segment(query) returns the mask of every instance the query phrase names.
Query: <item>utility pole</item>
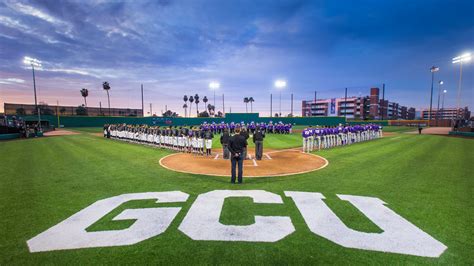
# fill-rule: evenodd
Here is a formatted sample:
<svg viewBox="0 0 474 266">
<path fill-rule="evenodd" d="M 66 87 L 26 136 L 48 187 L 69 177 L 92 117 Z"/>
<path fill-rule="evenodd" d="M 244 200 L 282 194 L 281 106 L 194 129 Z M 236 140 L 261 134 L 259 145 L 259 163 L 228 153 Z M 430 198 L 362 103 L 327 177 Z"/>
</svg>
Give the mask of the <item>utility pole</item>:
<svg viewBox="0 0 474 266">
<path fill-rule="evenodd" d="M 142 117 L 146 116 L 144 114 L 144 103 L 143 88 L 143 84 L 141 84 L 141 94 L 142 108 Z"/>
<path fill-rule="evenodd" d="M 346 109 L 347 105 L 347 88 L 345 88 L 345 95 L 344 110 L 344 115 L 345 119 L 347 115 L 347 107 Z"/>
<path fill-rule="evenodd" d="M 99 103 L 99 111 L 100 115 L 102 115 L 102 111 L 101 100 Z"/>
<path fill-rule="evenodd" d="M 381 117 L 383 121 L 384 119 L 385 111 L 383 110 L 387 110 L 385 106 L 385 97 L 384 99 L 385 91 L 385 83 L 383 83 L 382 94 L 382 115 Z"/>
<path fill-rule="evenodd" d="M 59 102 L 57 99 L 57 108 L 56 106 L 57 119 L 58 129 L 60 128 L 60 124 L 59 111 Z"/>
<path fill-rule="evenodd" d="M 290 114 L 291 112 L 291 117 L 293 117 L 293 93 L 291 93 L 291 111 Z"/>
<path fill-rule="evenodd" d="M 224 94 L 222 94 L 222 103 L 223 111 L 223 115 L 225 115 L 225 107 Z"/>
<path fill-rule="evenodd" d="M 314 98 L 315 108 L 316 114 L 315 116 L 317 116 L 317 91 L 315 91 Z M 312 115 L 311 107 L 310 108 L 310 116 L 314 116 Z"/>
<path fill-rule="evenodd" d="M 429 114 L 429 118 L 428 125 L 431 126 L 432 112 L 432 100 L 433 96 L 434 78 L 434 73 L 440 70 L 438 69 L 440 68 L 433 66 L 430 69 L 430 70 L 432 74 L 431 88 L 430 93 L 430 103 Z"/>
<path fill-rule="evenodd" d="M 150 103 L 150 115 L 153 116 L 152 109 L 152 103 Z"/>
<path fill-rule="evenodd" d="M 37 111 L 38 117 L 38 126 L 40 131 L 42 131 L 41 122 L 41 112 L 39 107 L 37 103 L 37 97 L 36 88 L 35 75 L 34 66 L 35 65 L 31 64 L 32 68 L 33 78 L 34 91 L 35 105 Z"/>
<path fill-rule="evenodd" d="M 272 117 L 272 94 L 270 94 L 270 117 Z"/>
</svg>

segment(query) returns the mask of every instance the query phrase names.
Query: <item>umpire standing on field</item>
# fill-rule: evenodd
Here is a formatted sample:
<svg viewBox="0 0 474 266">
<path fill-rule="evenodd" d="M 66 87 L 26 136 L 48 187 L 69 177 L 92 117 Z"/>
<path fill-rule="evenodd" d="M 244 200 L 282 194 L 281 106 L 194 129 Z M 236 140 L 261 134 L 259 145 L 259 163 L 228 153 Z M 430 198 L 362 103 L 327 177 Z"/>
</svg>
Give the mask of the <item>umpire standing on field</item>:
<svg viewBox="0 0 474 266">
<path fill-rule="evenodd" d="M 223 133 L 220 138 L 220 143 L 222 144 L 223 152 L 223 158 L 225 159 L 229 159 L 229 151 L 228 146 L 230 138 L 230 136 L 229 132 L 227 128 L 225 128 Z"/>
<path fill-rule="evenodd" d="M 255 156 L 257 160 L 261 160 L 263 155 L 263 141 L 265 137 L 265 135 L 263 131 L 262 131 L 260 127 L 257 127 L 257 128 L 254 134 L 253 135 L 253 141 L 255 145 Z"/>
<path fill-rule="evenodd" d="M 235 183 L 236 175 L 236 165 L 238 168 L 238 183 L 242 183 L 243 171 L 243 154 L 244 150 L 247 146 L 247 141 L 244 136 L 240 134 L 240 128 L 236 127 L 235 132 L 236 134 L 230 137 L 229 141 L 228 148 L 231 154 L 231 183 Z"/>
</svg>

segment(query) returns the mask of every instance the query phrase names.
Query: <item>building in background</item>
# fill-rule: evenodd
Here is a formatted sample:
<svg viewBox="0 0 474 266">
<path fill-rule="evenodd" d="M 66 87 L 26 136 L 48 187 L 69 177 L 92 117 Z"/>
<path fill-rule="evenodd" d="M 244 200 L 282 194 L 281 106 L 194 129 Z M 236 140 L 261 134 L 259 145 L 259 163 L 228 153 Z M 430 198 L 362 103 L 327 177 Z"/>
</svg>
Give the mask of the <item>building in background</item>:
<svg viewBox="0 0 474 266">
<path fill-rule="evenodd" d="M 109 109 L 106 107 L 94 107 L 74 106 L 62 106 L 50 105 L 43 103 L 39 103 L 39 108 L 41 111 L 41 115 L 57 115 L 58 111 L 60 116 L 109 116 Z M 36 109 L 34 104 L 24 104 L 8 103 L 4 103 L 4 110 L 6 115 L 36 115 L 37 113 Z M 118 108 L 110 108 L 110 116 L 131 116 L 142 117 L 143 115 L 142 109 Z"/>
<path fill-rule="evenodd" d="M 456 120 L 457 118 L 465 120 L 469 120 L 471 116 L 471 113 L 467 107 L 464 108 L 446 108 L 440 109 L 432 108 L 432 112 L 431 119 L 434 120 L 438 119 L 439 120 Z M 421 112 L 421 119 L 428 120 L 429 118 L 430 110 L 428 109 L 422 109 Z"/>
<path fill-rule="evenodd" d="M 387 100 L 380 99 L 380 92 L 379 88 L 371 88 L 369 96 L 353 96 L 345 98 L 319 99 L 308 101 L 302 101 L 302 116 L 306 117 L 315 116 L 345 116 L 349 119 L 363 120 L 366 119 L 387 119 L 396 120 L 398 119 L 411 120 L 415 119 L 415 108 L 410 108 L 403 106 L 398 103 Z"/>
</svg>

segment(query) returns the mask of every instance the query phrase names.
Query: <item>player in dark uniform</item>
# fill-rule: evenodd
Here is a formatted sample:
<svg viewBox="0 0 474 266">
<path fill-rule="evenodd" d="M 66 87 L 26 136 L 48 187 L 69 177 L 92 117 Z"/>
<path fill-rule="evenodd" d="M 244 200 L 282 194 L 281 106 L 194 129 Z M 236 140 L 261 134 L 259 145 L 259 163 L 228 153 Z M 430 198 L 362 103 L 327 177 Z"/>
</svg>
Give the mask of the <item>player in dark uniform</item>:
<svg viewBox="0 0 474 266">
<path fill-rule="evenodd" d="M 204 141 L 206 152 L 206 156 L 210 156 L 211 155 L 212 145 L 213 135 L 212 128 L 207 128 L 204 132 Z"/>
<path fill-rule="evenodd" d="M 224 129 L 223 133 L 220 138 L 220 142 L 222 146 L 223 150 L 223 158 L 225 159 L 229 159 L 229 152 L 228 147 L 230 136 L 229 131 L 226 129 Z"/>
<path fill-rule="evenodd" d="M 253 141 L 255 144 L 255 156 L 257 160 L 261 160 L 263 155 L 263 141 L 265 137 L 265 133 L 262 131 L 260 127 L 257 127 L 255 132 L 253 135 Z"/>
<path fill-rule="evenodd" d="M 244 136 L 245 140 L 247 141 L 250 136 L 249 135 L 248 131 L 244 128 L 241 129 L 240 135 Z M 245 160 L 247 159 L 247 147 L 245 146 L 242 153 L 244 161 Z M 236 134 L 239 134 L 239 133 L 236 132 Z"/>
</svg>

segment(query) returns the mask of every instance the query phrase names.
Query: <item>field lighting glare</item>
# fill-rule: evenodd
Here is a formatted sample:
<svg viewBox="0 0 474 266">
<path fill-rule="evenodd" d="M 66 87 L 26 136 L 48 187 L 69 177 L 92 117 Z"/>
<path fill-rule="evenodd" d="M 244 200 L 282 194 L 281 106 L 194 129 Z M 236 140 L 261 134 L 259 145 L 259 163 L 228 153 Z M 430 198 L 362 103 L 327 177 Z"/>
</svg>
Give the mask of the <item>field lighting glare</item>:
<svg viewBox="0 0 474 266">
<path fill-rule="evenodd" d="M 210 82 L 209 87 L 210 89 L 215 90 L 219 88 L 220 86 L 221 85 L 217 82 Z"/>
<path fill-rule="evenodd" d="M 452 62 L 453 64 L 463 62 L 467 62 L 471 60 L 472 59 L 471 54 L 472 53 L 466 53 L 460 56 L 458 56 L 452 59 Z"/>
<path fill-rule="evenodd" d="M 31 65 L 36 67 L 40 67 L 42 66 L 41 61 L 35 58 L 30 58 L 32 57 L 25 56 L 23 62 L 24 64 Z"/>
<path fill-rule="evenodd" d="M 276 80 L 274 84 L 275 87 L 281 89 L 285 87 L 286 87 L 287 84 L 285 80 Z"/>
</svg>

